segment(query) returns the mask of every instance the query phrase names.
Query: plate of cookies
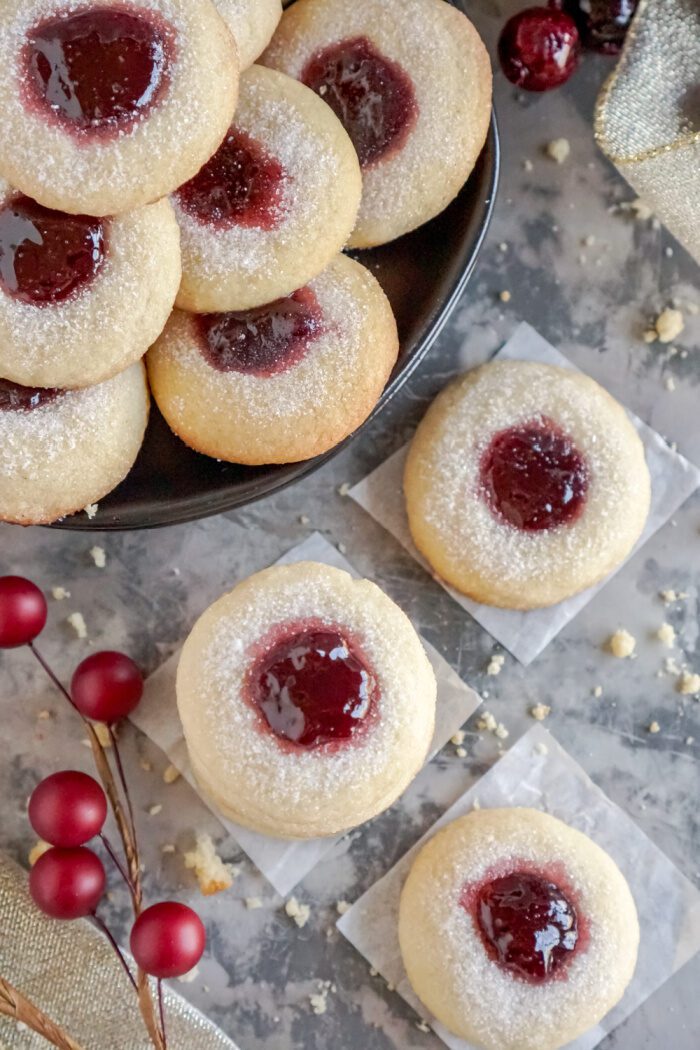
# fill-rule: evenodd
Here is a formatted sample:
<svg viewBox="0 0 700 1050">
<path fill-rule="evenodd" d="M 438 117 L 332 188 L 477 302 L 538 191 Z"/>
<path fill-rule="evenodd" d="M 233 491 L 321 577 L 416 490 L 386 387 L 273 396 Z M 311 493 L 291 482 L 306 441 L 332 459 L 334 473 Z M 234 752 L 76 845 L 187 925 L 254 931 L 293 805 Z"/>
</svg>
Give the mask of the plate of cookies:
<svg viewBox="0 0 700 1050">
<path fill-rule="evenodd" d="M 459 0 L 296 0 L 283 9 L 280 0 L 85 0 L 67 5 L 60 0 L 0 1 L 0 520 L 81 529 L 142 528 L 187 521 L 228 510 L 269 494 L 316 469 L 379 412 L 426 355 L 472 271 L 491 216 L 498 179 L 498 137 L 493 113 L 488 52 Z"/>
</svg>

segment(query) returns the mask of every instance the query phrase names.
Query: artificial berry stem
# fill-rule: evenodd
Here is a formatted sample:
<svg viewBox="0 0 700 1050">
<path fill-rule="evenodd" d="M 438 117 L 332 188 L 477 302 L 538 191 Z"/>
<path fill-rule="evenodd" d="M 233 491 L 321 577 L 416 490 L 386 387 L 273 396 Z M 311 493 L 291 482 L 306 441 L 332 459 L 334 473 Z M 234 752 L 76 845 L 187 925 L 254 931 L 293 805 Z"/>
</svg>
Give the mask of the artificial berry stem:
<svg viewBox="0 0 700 1050">
<path fill-rule="evenodd" d="M 75 705 L 68 691 L 63 685 L 51 668 L 42 656 L 32 641 L 29 641 L 28 647 L 43 669 L 56 687 L 75 710 Z"/>
<path fill-rule="evenodd" d="M 158 977 L 157 984 L 157 992 L 159 1012 L 163 1044 L 166 1049 L 167 1050 L 167 1039 L 166 1032 L 165 1015 L 163 997 L 162 980 Z"/>
<path fill-rule="evenodd" d="M 115 758 L 118 774 L 122 789 L 123 794 L 126 801 L 132 832 L 134 839 L 136 833 L 134 816 L 131 798 L 122 762 L 119 748 L 117 738 L 112 726 L 110 725 L 108 729 L 110 740 Z"/>
<path fill-rule="evenodd" d="M 130 878 L 111 843 L 105 834 L 101 832 L 99 836 L 102 842 L 104 847 L 128 888 L 133 897 L 134 888 Z"/>
<path fill-rule="evenodd" d="M 42 1036 L 50 1043 L 59 1050 L 82 1050 L 81 1046 L 34 1004 L 8 982 L 0 977 L 0 1015 L 6 1016 L 15 1021 L 25 1025 L 34 1032 Z"/>
<path fill-rule="evenodd" d="M 130 982 L 135 990 L 138 990 L 136 981 L 124 956 L 113 935 L 104 921 L 95 911 L 92 916 L 93 920 L 100 929 L 114 950 Z"/>
</svg>

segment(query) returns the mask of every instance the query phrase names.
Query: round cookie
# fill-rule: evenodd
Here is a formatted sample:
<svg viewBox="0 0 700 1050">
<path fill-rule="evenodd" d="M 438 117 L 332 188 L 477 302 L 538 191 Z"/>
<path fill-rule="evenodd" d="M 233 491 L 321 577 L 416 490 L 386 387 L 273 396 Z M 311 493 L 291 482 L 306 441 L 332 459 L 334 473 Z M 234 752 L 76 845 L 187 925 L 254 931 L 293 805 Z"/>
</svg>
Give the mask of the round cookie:
<svg viewBox="0 0 700 1050">
<path fill-rule="evenodd" d="M 139 362 L 107 381 L 86 389 L 66 391 L 23 387 L 0 379 L 0 520 L 23 524 L 47 524 L 98 502 L 121 482 L 131 468 L 141 447 L 148 417 L 149 399 L 144 366 Z"/>
<path fill-rule="evenodd" d="M 635 905 L 625 878 L 609 855 L 588 837 L 551 816 L 531 809 L 477 809 L 440 830 L 418 853 L 402 891 L 399 914 L 399 939 L 405 967 L 414 991 L 434 1016 L 453 1033 L 484 1050 L 557 1050 L 597 1024 L 621 998 L 632 977 L 637 959 L 639 928 Z"/>
<path fill-rule="evenodd" d="M 434 725 L 436 686 L 432 669 L 416 632 L 403 612 L 374 584 L 327 565 L 304 562 L 259 571 L 213 604 L 198 620 L 183 646 L 177 673 L 177 703 L 192 766 L 199 783 L 224 815 L 242 825 L 278 838 L 301 839 L 330 835 L 363 823 L 392 805 L 420 769 L 430 748 Z"/>
<path fill-rule="evenodd" d="M 215 0 L 216 7 L 230 28 L 238 45 L 240 65 L 241 70 L 245 70 L 258 58 L 269 42 L 278 24 L 282 14 L 281 0 Z"/>
<path fill-rule="evenodd" d="M 453 381 L 434 401 L 416 432 L 406 463 L 404 483 L 409 524 L 415 544 L 439 576 L 466 595 L 484 604 L 525 610 L 554 604 L 600 581 L 625 559 L 642 533 L 650 504 L 650 481 L 643 445 L 624 409 L 592 379 L 575 371 L 532 362 L 500 361 L 480 367 Z"/>
<path fill-rule="evenodd" d="M 191 178 L 217 149 L 229 126 L 237 100 L 238 58 L 234 39 L 210 0 L 106 0 L 85 0 L 67 6 L 63 0 L 0 0 L 0 172 L 12 185 L 47 207 L 78 214 L 111 215 L 157 200 Z"/>
<path fill-rule="evenodd" d="M 285 12 L 262 62 L 312 86 L 339 115 L 356 146 L 363 170 L 363 197 L 351 247 L 367 247 L 388 242 L 417 227 L 443 211 L 465 183 L 484 144 L 490 122 L 492 82 L 489 56 L 476 30 L 463 13 L 443 0 L 299 0 Z"/>
<path fill-rule="evenodd" d="M 0 376 L 25 386 L 72 388 L 98 384 L 141 358 L 163 329 L 173 306 L 181 275 L 179 229 L 168 199 L 107 219 L 74 215 L 50 210 L 17 194 L 0 178 Z"/>
<path fill-rule="evenodd" d="M 328 451 L 356 429 L 372 411 L 396 361 L 399 347 L 395 321 L 389 303 L 375 278 L 360 264 L 340 254 L 317 278 L 289 297 L 255 310 L 225 314 L 196 315 L 175 311 L 147 359 L 151 387 L 158 406 L 172 429 L 192 448 L 219 459 L 252 465 L 301 461 Z"/>
<path fill-rule="evenodd" d="M 250 309 L 289 294 L 316 276 L 344 246 L 354 225 L 361 194 L 361 175 L 352 143 L 334 114 L 309 89 L 278 72 L 254 65 L 244 73 L 235 121 L 218 152 L 194 179 L 172 196 L 182 235 L 183 278 L 177 304 L 180 308 L 203 312 Z"/>
</svg>

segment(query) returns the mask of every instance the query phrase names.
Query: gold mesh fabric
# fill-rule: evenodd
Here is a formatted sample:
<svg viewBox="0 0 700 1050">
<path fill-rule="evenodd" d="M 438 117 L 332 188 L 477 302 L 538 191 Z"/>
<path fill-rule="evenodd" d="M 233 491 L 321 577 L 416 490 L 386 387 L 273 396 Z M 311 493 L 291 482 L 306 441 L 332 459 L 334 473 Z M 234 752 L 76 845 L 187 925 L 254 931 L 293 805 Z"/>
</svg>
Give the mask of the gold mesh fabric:
<svg viewBox="0 0 700 1050">
<path fill-rule="evenodd" d="M 598 101 L 596 113 L 596 138 L 600 146 L 639 195 L 686 248 L 700 263 L 700 0 L 641 0 L 617 67 L 604 86 Z"/>
<path fill-rule="evenodd" d="M 112 950 L 101 935 L 87 921 L 59 922 L 43 916 L 33 904 L 26 888 L 26 873 L 5 857 L 0 856 L 0 974 L 36 1004 L 87 1050 L 147 1050 L 151 1047 L 136 1005 L 136 998 Z M 201 1014 L 175 993 L 166 991 L 168 1050 L 237 1050 L 234 1044 Z M 47 1050 L 47 1041 L 30 1031 L 18 1029 L 14 1022 L 0 1015 L 0 1048 L 10 1050 Z"/>
</svg>

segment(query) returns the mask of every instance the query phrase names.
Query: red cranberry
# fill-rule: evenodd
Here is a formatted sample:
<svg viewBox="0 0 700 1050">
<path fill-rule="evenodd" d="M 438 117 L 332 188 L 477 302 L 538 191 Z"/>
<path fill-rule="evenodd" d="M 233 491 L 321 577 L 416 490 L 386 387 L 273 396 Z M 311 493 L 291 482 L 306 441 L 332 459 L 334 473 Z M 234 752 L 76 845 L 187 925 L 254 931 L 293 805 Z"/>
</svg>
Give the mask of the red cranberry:
<svg viewBox="0 0 700 1050">
<path fill-rule="evenodd" d="M 142 912 L 133 925 L 130 941 L 131 952 L 140 968 L 147 973 L 158 978 L 177 978 L 189 972 L 201 959 L 206 943 L 205 929 L 197 914 L 187 906 L 176 902 L 164 902 L 153 905 Z"/>
<path fill-rule="evenodd" d="M 84 917 L 94 912 L 104 892 L 105 874 L 103 864 L 94 852 L 82 846 L 69 849 L 53 848 L 44 853 L 36 862 L 30 872 L 29 887 L 32 898 L 41 911 L 54 918 L 68 920 Z"/>
<path fill-rule="evenodd" d="M 322 332 L 322 311 L 311 288 L 302 288 L 289 296 L 267 305 L 246 311 L 199 315 L 196 320 L 202 339 L 201 353 L 212 367 L 223 372 L 234 371 L 267 378 L 285 371 L 300 362 L 307 352 L 309 345 Z"/>
<path fill-rule="evenodd" d="M 542 418 L 497 433 L 483 455 L 480 467 L 482 491 L 494 514 L 505 522 L 523 531 L 534 532 L 571 524 L 579 517 L 584 508 L 588 487 L 588 471 L 587 464 L 570 439 L 550 420 Z"/>
<path fill-rule="evenodd" d="M 0 411 L 8 411 L 27 412 L 49 404 L 64 395 L 65 391 L 54 388 L 37 388 L 23 386 L 4 379 L 0 379 Z"/>
<path fill-rule="evenodd" d="M 580 49 L 577 25 L 569 15 L 554 8 L 532 7 L 518 13 L 508 21 L 502 31 L 498 45 L 499 58 L 503 72 L 510 82 L 529 91 L 541 92 L 557 87 L 566 82 L 576 69 Z"/>
<path fill-rule="evenodd" d="M 638 0 L 566 0 L 565 7 L 576 21 L 579 28 L 584 46 L 602 53 L 614 55 L 620 52 L 631 22 L 637 8 Z"/>
<path fill-rule="evenodd" d="M 47 603 L 41 590 L 29 580 L 18 576 L 2 576 L 0 580 L 0 649 L 14 648 L 27 644 L 35 639 L 44 628 L 47 617 Z"/>
<path fill-rule="evenodd" d="M 419 111 L 412 80 L 401 66 L 382 55 L 366 37 L 358 37 L 332 44 L 313 55 L 302 71 L 300 79 L 330 105 L 350 136 L 362 166 L 366 167 L 401 148 L 413 127 Z"/>
<path fill-rule="evenodd" d="M 532 983 L 541 983 L 552 976 L 571 959 L 579 938 L 577 914 L 573 904 L 557 885 L 537 874 L 515 872 L 488 881 L 480 887 L 471 905 L 487 954 L 502 967 L 515 975 Z"/>
<path fill-rule="evenodd" d="M 138 704 L 143 692 L 143 678 L 139 669 L 129 657 L 119 652 L 103 651 L 94 654 L 82 661 L 75 670 L 71 683 L 71 696 L 76 707 L 86 718 L 111 724 L 128 716 Z"/>
<path fill-rule="evenodd" d="M 80 846 L 100 833 L 107 816 L 107 803 L 103 789 L 90 775 L 77 771 L 65 770 L 47 777 L 36 787 L 30 799 L 28 811 L 30 823 L 37 835 L 54 846 L 69 848 Z"/>
<path fill-rule="evenodd" d="M 254 664 L 248 676 L 248 685 L 252 701 L 277 736 L 300 747 L 309 748 L 349 740 L 371 715 L 377 689 L 374 677 L 351 642 L 335 629 L 320 627 L 290 631 L 272 644 Z"/>
</svg>

